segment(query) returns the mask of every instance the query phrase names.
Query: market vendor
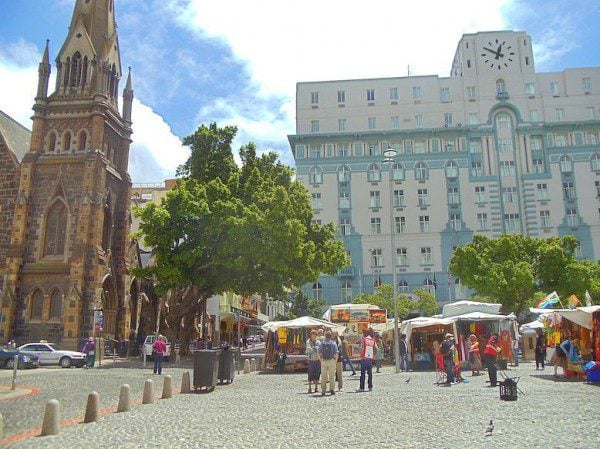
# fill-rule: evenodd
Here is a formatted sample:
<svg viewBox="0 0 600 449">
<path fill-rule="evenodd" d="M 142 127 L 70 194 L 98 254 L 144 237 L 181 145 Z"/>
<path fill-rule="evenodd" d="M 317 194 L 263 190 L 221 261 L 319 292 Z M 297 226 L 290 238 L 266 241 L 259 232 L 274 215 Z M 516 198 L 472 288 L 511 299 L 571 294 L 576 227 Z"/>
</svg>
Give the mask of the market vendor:
<svg viewBox="0 0 600 449">
<path fill-rule="evenodd" d="M 490 387 L 497 387 L 497 368 L 496 364 L 497 356 L 502 350 L 501 346 L 499 344 L 499 339 L 497 334 L 493 334 L 489 339 L 485 348 L 484 353 L 484 357 L 483 362 L 485 366 L 487 366 L 488 373 L 490 385 Z"/>
</svg>

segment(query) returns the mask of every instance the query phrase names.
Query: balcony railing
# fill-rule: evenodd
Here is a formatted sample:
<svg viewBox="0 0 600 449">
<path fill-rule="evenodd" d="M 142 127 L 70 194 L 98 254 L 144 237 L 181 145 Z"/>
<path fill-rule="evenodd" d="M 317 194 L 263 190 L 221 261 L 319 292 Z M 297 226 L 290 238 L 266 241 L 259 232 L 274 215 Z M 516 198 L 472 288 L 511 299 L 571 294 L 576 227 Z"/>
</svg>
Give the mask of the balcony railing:
<svg viewBox="0 0 600 449">
<path fill-rule="evenodd" d="M 341 269 L 338 273 L 338 278 L 351 278 L 355 277 L 355 270 L 354 266 L 348 266 L 346 267 Z"/>
</svg>

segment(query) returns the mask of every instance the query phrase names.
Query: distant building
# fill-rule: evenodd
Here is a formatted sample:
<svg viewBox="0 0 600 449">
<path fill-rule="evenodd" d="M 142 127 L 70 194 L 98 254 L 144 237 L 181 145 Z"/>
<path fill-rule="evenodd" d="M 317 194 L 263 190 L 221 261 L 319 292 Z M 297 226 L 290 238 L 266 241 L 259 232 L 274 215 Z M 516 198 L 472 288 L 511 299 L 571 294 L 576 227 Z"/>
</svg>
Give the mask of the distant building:
<svg viewBox="0 0 600 449">
<path fill-rule="evenodd" d="M 600 256 L 600 68 L 571 68 L 560 72 L 536 73 L 531 38 L 525 32 L 497 31 L 463 35 L 458 45 L 449 77 L 424 76 L 297 83 L 296 134 L 288 136 L 297 166 L 297 175 L 310 192 L 316 221 L 335 223 L 353 263 L 334 276 L 322 276 L 318 282 L 304 286 L 306 293 L 326 299 L 330 304 L 350 301 L 361 292 L 371 292 L 381 283 L 392 284 L 392 269 L 397 271 L 399 293 L 409 293 L 420 287 L 435 293 L 439 302 L 464 298 L 468 293 L 447 269 L 454 248 L 469 242 L 475 233 L 495 237 L 509 232 L 542 237 L 573 235 L 581 242 L 576 256 L 597 260 Z M 384 151 L 392 147 L 397 153 L 391 165 L 391 186 L 389 164 L 384 162 Z M 395 233 L 396 245 L 391 249 L 391 232 Z"/>
</svg>

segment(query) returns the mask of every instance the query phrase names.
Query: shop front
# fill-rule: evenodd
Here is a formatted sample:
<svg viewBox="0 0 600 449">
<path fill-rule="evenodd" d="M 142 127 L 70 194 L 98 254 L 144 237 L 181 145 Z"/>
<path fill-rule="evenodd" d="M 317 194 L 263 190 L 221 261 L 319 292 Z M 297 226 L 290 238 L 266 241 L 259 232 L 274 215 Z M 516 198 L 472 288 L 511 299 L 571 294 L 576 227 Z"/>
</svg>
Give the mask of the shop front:
<svg viewBox="0 0 600 449">
<path fill-rule="evenodd" d="M 413 319 L 402 321 L 400 328 L 400 333 L 406 335 L 406 340 L 409 347 L 409 359 L 414 370 L 427 370 L 435 368 L 435 355 L 444 339 L 445 334 L 450 333 L 457 337 L 455 322 L 449 319 L 426 317 L 419 317 Z"/>
</svg>

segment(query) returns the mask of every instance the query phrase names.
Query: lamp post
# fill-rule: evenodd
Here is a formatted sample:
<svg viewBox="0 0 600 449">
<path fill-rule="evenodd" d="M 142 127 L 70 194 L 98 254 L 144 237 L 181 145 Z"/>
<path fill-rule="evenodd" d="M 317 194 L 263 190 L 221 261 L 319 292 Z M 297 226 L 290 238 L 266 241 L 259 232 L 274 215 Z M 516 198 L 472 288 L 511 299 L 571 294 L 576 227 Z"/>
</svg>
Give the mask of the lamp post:
<svg viewBox="0 0 600 449">
<path fill-rule="evenodd" d="M 397 151 L 389 147 L 384 153 L 385 158 L 382 163 L 388 163 L 389 173 L 389 199 L 390 209 L 391 259 L 393 291 L 394 315 L 394 346 L 395 368 L 396 373 L 400 372 L 399 338 L 398 331 L 398 308 L 397 285 L 397 276 L 394 258 L 395 248 L 395 230 L 394 215 L 393 211 L 394 207 L 393 202 L 393 172 L 394 158 L 397 154 Z"/>
</svg>

